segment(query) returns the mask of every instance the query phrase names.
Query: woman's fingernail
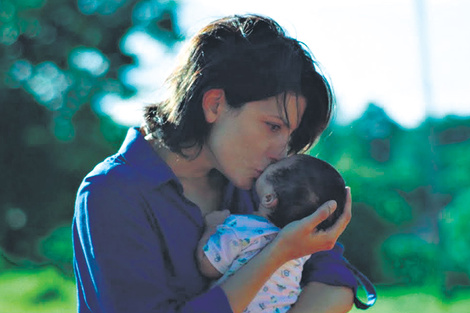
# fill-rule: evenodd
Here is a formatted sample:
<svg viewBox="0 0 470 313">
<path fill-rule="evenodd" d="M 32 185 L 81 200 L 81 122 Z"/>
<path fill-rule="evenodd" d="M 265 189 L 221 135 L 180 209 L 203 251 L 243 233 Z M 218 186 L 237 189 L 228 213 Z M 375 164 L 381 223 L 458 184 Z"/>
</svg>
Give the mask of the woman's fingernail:
<svg viewBox="0 0 470 313">
<path fill-rule="evenodd" d="M 329 214 L 331 214 L 332 213 L 334 208 L 335 208 L 336 202 L 334 200 L 330 200 L 329 202 L 328 200 L 327 207 L 328 205 Z"/>
</svg>

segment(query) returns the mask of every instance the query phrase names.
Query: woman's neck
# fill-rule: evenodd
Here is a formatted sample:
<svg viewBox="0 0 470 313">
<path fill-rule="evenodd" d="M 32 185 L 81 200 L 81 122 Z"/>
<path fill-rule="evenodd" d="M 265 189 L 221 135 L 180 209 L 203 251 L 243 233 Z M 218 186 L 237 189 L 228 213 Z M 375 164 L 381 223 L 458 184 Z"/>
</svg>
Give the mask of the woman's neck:
<svg viewBox="0 0 470 313">
<path fill-rule="evenodd" d="M 204 148 L 200 149 L 196 148 L 183 149 L 183 153 L 190 156 L 195 155 L 197 156 L 193 158 L 187 158 L 177 153 L 173 152 L 162 144 L 157 140 L 148 135 L 145 138 L 151 145 L 154 150 L 165 162 L 172 170 L 175 175 L 181 180 L 196 180 L 207 179 L 213 167 L 211 160 L 207 155 Z"/>
<path fill-rule="evenodd" d="M 198 205 L 203 215 L 218 209 L 221 203 L 221 199 L 223 182 L 223 176 L 219 173 L 215 171 L 212 160 L 204 147 L 199 151 L 199 149 L 185 149 L 183 152 L 187 155 L 195 155 L 196 152 L 199 152 L 196 157 L 188 159 L 179 154 L 171 151 L 148 134 L 145 138 L 152 146 L 155 151 L 167 164 L 171 169 L 182 185 L 184 196 L 189 200 Z"/>
<path fill-rule="evenodd" d="M 177 154 L 172 152 L 165 148 L 155 150 L 170 167 L 182 185 L 184 196 L 198 206 L 203 216 L 213 211 L 218 210 L 221 204 L 222 194 L 222 175 L 212 169 L 211 163 L 204 156 L 203 150 L 195 159 L 189 160 Z"/>
</svg>

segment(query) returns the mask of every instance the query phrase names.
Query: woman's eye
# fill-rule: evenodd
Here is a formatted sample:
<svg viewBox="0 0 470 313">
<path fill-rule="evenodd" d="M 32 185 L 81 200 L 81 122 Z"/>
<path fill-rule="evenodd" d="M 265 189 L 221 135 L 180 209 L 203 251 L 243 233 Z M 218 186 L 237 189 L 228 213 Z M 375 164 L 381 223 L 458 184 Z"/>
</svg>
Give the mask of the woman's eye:
<svg viewBox="0 0 470 313">
<path fill-rule="evenodd" d="M 266 123 L 272 132 L 276 132 L 280 130 L 281 128 L 281 126 L 279 125 L 268 122 Z"/>
</svg>

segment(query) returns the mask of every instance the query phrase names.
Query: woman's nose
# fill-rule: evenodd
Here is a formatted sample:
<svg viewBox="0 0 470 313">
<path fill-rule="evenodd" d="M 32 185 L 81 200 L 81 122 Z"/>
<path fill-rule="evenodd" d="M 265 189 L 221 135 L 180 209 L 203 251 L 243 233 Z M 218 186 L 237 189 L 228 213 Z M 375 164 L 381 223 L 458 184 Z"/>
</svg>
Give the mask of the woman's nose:
<svg viewBox="0 0 470 313">
<path fill-rule="evenodd" d="M 269 157 L 271 163 L 274 163 L 286 157 L 287 156 L 288 144 L 287 142 L 283 142 L 282 144 L 274 145 L 271 148 L 268 153 L 268 159 Z"/>
</svg>

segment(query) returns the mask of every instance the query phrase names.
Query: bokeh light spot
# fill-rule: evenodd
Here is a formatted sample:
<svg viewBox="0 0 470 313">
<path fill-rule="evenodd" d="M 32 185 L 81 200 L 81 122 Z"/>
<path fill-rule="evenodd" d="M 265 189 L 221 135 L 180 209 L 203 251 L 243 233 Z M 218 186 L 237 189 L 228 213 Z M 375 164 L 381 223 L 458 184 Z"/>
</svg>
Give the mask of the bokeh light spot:
<svg viewBox="0 0 470 313">
<path fill-rule="evenodd" d="M 94 14 L 98 6 L 98 1 L 96 0 L 78 0 L 78 6 L 80 10 L 83 14 Z"/>
<path fill-rule="evenodd" d="M 10 45 L 16 42 L 20 33 L 19 34 L 19 30 L 17 26 L 13 24 L 7 24 L 0 28 L 0 43 L 2 43 L 6 45 Z"/>
<path fill-rule="evenodd" d="M 127 1 L 123 0 L 78 0 L 78 6 L 80 10 L 84 14 L 90 15 L 96 13 L 104 15 L 109 15 L 115 13 L 117 9 L 119 9 Z"/>
<path fill-rule="evenodd" d="M 22 82 L 30 78 L 30 77 L 32 73 L 32 65 L 26 60 L 19 60 L 14 63 L 10 69 L 10 74 L 13 79 L 19 82 Z"/>
<path fill-rule="evenodd" d="M 44 105 L 51 110 L 56 110 L 60 108 L 63 102 L 63 95 L 70 85 L 70 83 L 63 71 L 56 66 L 53 62 L 45 62 L 40 64 L 34 69 L 34 73 L 27 82 L 27 86 L 30 90 L 30 91 L 39 103 Z"/>
<path fill-rule="evenodd" d="M 16 11 L 16 10 L 15 6 L 8 1 L 2 1 L 2 3 L 0 6 L 0 21 L 5 23 L 10 21 L 14 19 Z"/>
<path fill-rule="evenodd" d="M 27 217 L 26 213 L 22 210 L 18 208 L 11 208 L 6 211 L 5 217 L 7 224 L 11 229 L 16 230 L 23 228 L 26 224 L 27 222 Z"/>
<path fill-rule="evenodd" d="M 94 76 L 100 76 L 106 73 L 109 68 L 109 62 L 107 58 L 97 49 L 93 48 L 87 48 L 82 47 L 74 49 L 71 53 L 69 61 L 71 66 L 88 72 Z"/>
</svg>

